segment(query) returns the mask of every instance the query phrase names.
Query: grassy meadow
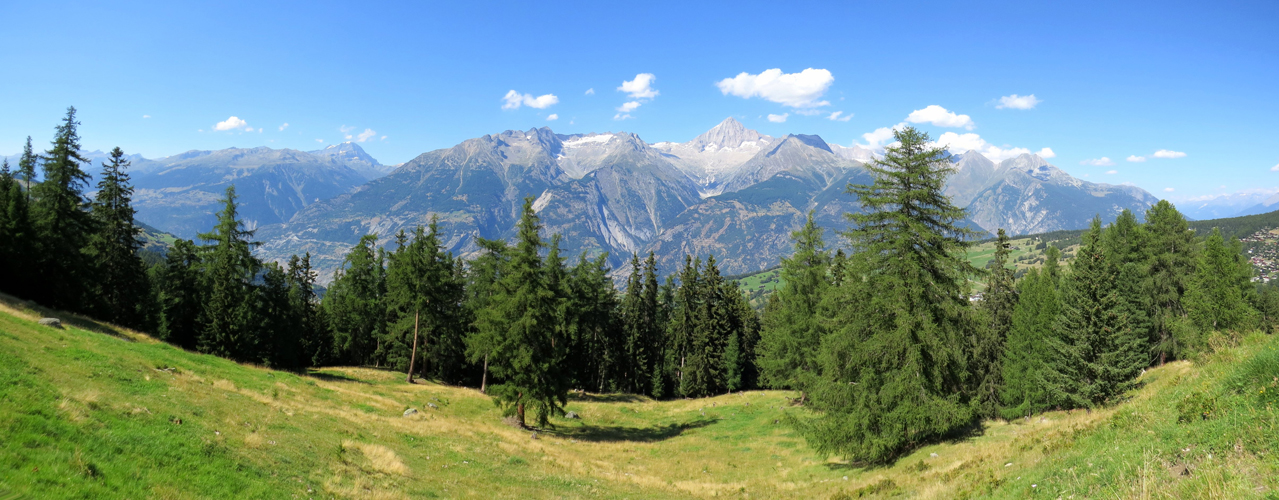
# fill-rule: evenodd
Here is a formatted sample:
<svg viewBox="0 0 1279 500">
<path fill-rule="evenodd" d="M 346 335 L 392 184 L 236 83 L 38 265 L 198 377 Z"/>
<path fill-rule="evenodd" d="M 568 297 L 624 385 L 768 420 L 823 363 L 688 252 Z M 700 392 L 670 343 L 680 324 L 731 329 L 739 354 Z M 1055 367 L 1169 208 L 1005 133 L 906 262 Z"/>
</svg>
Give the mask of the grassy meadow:
<svg viewBox="0 0 1279 500">
<path fill-rule="evenodd" d="M 1181 361 L 1148 371 L 1127 403 L 1097 411 L 1052 412 L 1026 420 L 987 422 L 982 432 L 921 448 L 888 467 L 866 468 L 817 455 L 787 423 L 787 416 L 806 418 L 806 409 L 791 406 L 786 391 L 754 391 L 695 400 L 658 401 L 626 395 L 575 394 L 567 407 L 582 419 L 555 419 L 553 428 L 533 432 L 508 426 L 490 400 L 476 390 L 424 382 L 405 384 L 403 374 L 365 367 L 323 369 L 303 375 L 244 365 L 175 348 L 144 335 L 63 314 L 35 310 L 9 297 L 0 297 L 0 464 L 0 498 L 835 498 L 1279 498 L 1279 344 L 1273 337 L 1256 334 L 1232 341 L 1220 336 L 1216 353 L 1195 362 Z M 65 330 L 41 326 L 35 321 L 46 314 L 64 319 Z"/>
</svg>

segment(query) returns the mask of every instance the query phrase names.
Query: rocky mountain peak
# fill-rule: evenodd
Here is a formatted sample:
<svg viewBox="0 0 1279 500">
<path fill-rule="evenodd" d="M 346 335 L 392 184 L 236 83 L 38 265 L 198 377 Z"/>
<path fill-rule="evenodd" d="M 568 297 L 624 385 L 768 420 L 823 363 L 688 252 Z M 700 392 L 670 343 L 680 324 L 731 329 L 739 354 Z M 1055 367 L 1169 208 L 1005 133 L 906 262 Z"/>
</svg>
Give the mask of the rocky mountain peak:
<svg viewBox="0 0 1279 500">
<path fill-rule="evenodd" d="M 710 151 L 727 148 L 740 148 L 746 143 L 753 143 L 758 146 L 771 141 L 771 137 L 766 136 L 754 130 L 748 129 L 733 117 L 729 117 L 717 125 L 686 144 L 699 151 Z"/>
</svg>

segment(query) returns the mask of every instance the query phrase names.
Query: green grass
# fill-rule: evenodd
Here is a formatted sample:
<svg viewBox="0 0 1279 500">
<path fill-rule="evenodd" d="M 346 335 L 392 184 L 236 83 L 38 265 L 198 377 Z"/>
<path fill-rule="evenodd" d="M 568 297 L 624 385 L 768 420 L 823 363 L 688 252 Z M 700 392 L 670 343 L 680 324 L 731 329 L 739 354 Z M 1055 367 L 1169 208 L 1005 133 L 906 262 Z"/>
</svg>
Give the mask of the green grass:
<svg viewBox="0 0 1279 500">
<path fill-rule="evenodd" d="M 1279 488 L 1275 402 L 1279 373 L 1279 342 L 1258 334 L 1196 362 L 1179 362 L 1148 371 L 1129 403 L 1092 412 L 1053 412 L 1025 421 L 989 421 L 981 434 L 923 447 L 890 467 L 862 468 L 817 455 L 785 422 L 784 414 L 807 410 L 789 406 L 786 391 L 756 391 L 695 400 L 658 401 L 626 395 L 575 394 L 567 406 L 583 419 L 558 419 L 533 440 L 530 432 L 506 426 L 491 401 L 475 390 L 428 383 L 404 384 L 402 374 L 370 368 L 332 368 L 301 375 L 244 365 L 180 350 L 136 333 L 64 315 L 65 331 L 39 326 L 27 305 L 0 297 L 0 498 L 253 498 L 855 498 L 859 497 L 1138 498 L 1266 498 Z M 1190 466 L 1190 476 L 1173 476 L 1179 466 Z M 410 406 L 420 413 L 401 416 Z"/>
</svg>

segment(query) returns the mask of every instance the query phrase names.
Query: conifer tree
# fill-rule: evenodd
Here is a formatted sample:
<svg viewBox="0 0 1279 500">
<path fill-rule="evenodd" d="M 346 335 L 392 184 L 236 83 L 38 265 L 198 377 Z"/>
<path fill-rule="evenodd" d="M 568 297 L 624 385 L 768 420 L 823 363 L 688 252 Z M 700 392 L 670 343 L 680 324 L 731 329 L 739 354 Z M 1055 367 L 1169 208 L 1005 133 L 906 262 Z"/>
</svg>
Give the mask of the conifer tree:
<svg viewBox="0 0 1279 500">
<path fill-rule="evenodd" d="M 997 232 L 994 257 L 990 263 L 986 282 L 987 286 L 980 304 L 985 324 L 974 330 L 973 356 L 970 364 L 977 390 L 976 395 L 979 412 L 986 417 L 996 416 L 1000 402 L 1000 388 L 1003 384 L 1001 363 L 1014 312 L 1018 299 L 1014 286 L 1013 270 L 1008 267 L 1008 257 L 1010 253 L 1010 242 L 1006 233 L 1001 227 Z"/>
<path fill-rule="evenodd" d="M 486 321 L 479 321 L 499 298 L 499 283 L 509 271 L 510 249 L 503 241 L 476 237 L 476 244 L 483 250 L 482 254 L 470 263 L 470 270 L 467 274 L 466 299 L 466 309 L 472 321 L 472 329 L 465 339 L 468 362 L 481 366 L 481 393 L 487 393 L 489 370 L 489 362 L 499 346 L 503 333 L 500 329 L 500 322 Z"/>
<path fill-rule="evenodd" d="M 637 375 L 647 377 L 645 385 L 648 394 L 654 397 L 661 397 L 665 394 L 662 385 L 662 375 L 665 363 L 665 335 L 666 329 L 664 308 L 657 276 L 657 265 L 654 252 L 650 252 L 644 264 L 643 291 L 641 298 L 640 321 L 644 326 L 643 335 L 644 355 L 646 362 L 644 373 Z"/>
<path fill-rule="evenodd" d="M 761 321 L 758 315 L 750 305 L 748 300 L 736 283 L 725 280 L 723 296 L 731 315 L 732 325 L 724 351 L 723 359 L 725 378 L 725 388 L 730 392 L 754 388 L 758 383 L 757 352 L 760 340 Z"/>
<path fill-rule="evenodd" d="M 217 216 L 217 221 L 212 231 L 198 236 L 209 244 L 202 248 L 204 268 L 204 303 L 200 320 L 202 328 L 197 344 L 200 351 L 236 360 L 254 360 L 265 346 L 257 315 L 257 300 L 254 280 L 263 265 L 252 254 L 252 248 L 258 244 L 251 241 L 254 231 L 245 229 L 238 215 L 235 186 L 227 186 L 222 209 Z"/>
<path fill-rule="evenodd" d="M 291 301 L 289 279 L 284 269 L 276 262 L 269 262 L 262 266 L 261 284 L 252 288 L 255 298 L 253 314 L 249 328 L 258 345 L 256 351 L 250 356 L 268 367 L 285 370 L 297 370 L 305 366 L 301 356 L 301 336 L 298 327 L 301 320 Z"/>
<path fill-rule="evenodd" d="M 33 150 L 31 137 L 29 135 L 26 140 L 15 177 L 22 180 L 26 191 L 26 204 L 28 207 L 32 203 L 31 194 L 35 181 L 36 171 L 39 161 L 39 157 L 35 154 Z"/>
<path fill-rule="evenodd" d="M 1126 285 L 1119 280 L 1130 277 L 1123 272 L 1123 265 L 1107 250 L 1099 218 L 1095 218 L 1062 285 L 1062 313 L 1056 321 L 1053 348 L 1057 350 L 1056 357 L 1046 370 L 1045 377 L 1052 398 L 1070 407 L 1093 407 L 1111 400 L 1133 386 L 1134 379 L 1148 363 L 1147 322 L 1145 312 L 1124 295 Z"/>
<path fill-rule="evenodd" d="M 607 266 L 607 254 L 603 254 L 590 261 L 583 252 L 579 257 L 577 264 L 570 269 L 568 278 L 566 310 L 573 312 L 569 316 L 576 324 L 572 325 L 570 356 L 571 363 L 578 368 L 574 383 L 579 387 L 596 387 L 604 384 L 601 358 L 611 357 L 611 353 L 606 353 L 601 347 L 620 343 L 612 340 L 623 337 L 621 322 L 626 320 L 616 316 L 619 309 L 616 291 L 608 274 L 610 270 Z M 643 379 L 633 383 L 641 384 L 625 390 L 632 392 L 641 390 L 648 382 L 647 372 Z M 638 366 L 643 361 L 635 361 Z"/>
<path fill-rule="evenodd" d="M 386 284 L 384 264 L 384 253 L 377 246 L 377 236 L 370 234 L 362 237 L 346 256 L 341 266 L 335 271 L 334 280 L 323 300 L 322 305 L 329 320 L 336 362 L 356 365 L 373 363 L 378 341 L 381 337 L 386 325 L 386 308 L 383 302 L 386 294 Z"/>
<path fill-rule="evenodd" d="M 525 198 L 522 216 L 518 224 L 517 243 L 512 251 L 507 274 L 498 282 L 496 295 L 477 320 L 480 329 L 497 332 L 497 341 L 489 367 L 500 382 L 488 388 L 495 401 L 508 414 L 516 416 L 521 425 L 526 425 L 528 410 L 532 410 L 537 426 L 545 426 L 552 415 L 562 415 L 571 381 L 570 371 L 565 360 L 567 341 L 561 337 L 563 330 L 556 325 L 557 298 L 546 266 L 539 254 L 544 245 L 540 236 L 541 223 L 532 208 L 533 198 Z"/>
<path fill-rule="evenodd" d="M 680 273 L 678 286 L 671 284 L 673 291 L 671 316 L 669 324 L 669 344 L 671 380 L 675 395 L 686 397 L 690 395 L 686 390 L 686 383 L 689 367 L 689 359 L 693 352 L 693 345 L 698 333 L 702 294 L 701 264 L 700 259 L 695 260 L 690 256 L 686 256 L 684 267 Z"/>
<path fill-rule="evenodd" d="M 1019 296 L 1012 315 L 1009 333 L 1004 349 L 1001 367 L 1003 383 L 1000 389 L 1001 415 L 1006 418 L 1022 417 L 1047 410 L 1057 403 L 1046 388 L 1045 371 L 1047 364 L 1057 359 L 1052 346 L 1061 343 L 1054 340 L 1054 325 L 1060 312 L 1060 305 L 1055 278 L 1047 270 L 1031 269 L 1017 284 Z M 1054 247 L 1049 247 L 1045 268 L 1056 267 L 1057 252 Z"/>
<path fill-rule="evenodd" d="M 784 285 L 772 295 L 764 318 L 758 357 L 761 381 L 768 387 L 793 389 L 800 392 L 800 401 L 807 400 L 807 389 L 818 372 L 817 355 L 823 335 L 824 320 L 820 316 L 819 305 L 832 285 L 830 273 L 831 257 L 824 247 L 823 230 L 814 223 L 814 213 L 810 211 L 804 226 L 790 235 L 795 243 L 795 252 L 790 258 L 782 258 L 781 277 Z"/>
<path fill-rule="evenodd" d="M 653 372 L 652 394 L 654 398 L 672 397 L 678 394 L 678 386 L 677 382 L 679 354 L 672 336 L 677 301 L 676 294 L 675 275 L 668 275 L 658 291 L 657 302 L 657 311 L 654 335 L 661 337 L 656 348 L 659 353 Z M 648 282 L 648 266 L 646 266 L 646 282 Z M 654 276 L 653 283 L 657 282 Z M 655 264 L 652 269 L 656 269 Z"/>
<path fill-rule="evenodd" d="M 451 382 L 461 381 L 464 361 L 463 328 L 459 311 L 463 298 L 462 284 L 456 279 L 453 256 L 442 248 L 437 217 L 433 218 L 428 228 L 416 227 L 410 242 L 402 230 L 397 237 L 398 249 L 389 256 L 386 274 L 387 304 L 390 324 L 381 348 L 387 355 L 388 366 L 406 370 L 409 366 L 415 325 L 419 331 L 418 359 L 413 365 L 420 368 L 420 373 L 425 377 Z"/>
<path fill-rule="evenodd" d="M 1150 284 L 1152 334 L 1151 343 L 1161 365 L 1170 357 L 1176 359 L 1181 357 L 1182 345 L 1178 341 L 1187 331 L 1186 310 L 1183 301 L 1195 273 L 1196 258 L 1193 232 L 1189 230 L 1185 217 L 1168 201 L 1162 200 L 1146 212 L 1146 231 L 1149 237 L 1148 250 L 1151 254 L 1148 273 Z"/>
<path fill-rule="evenodd" d="M 822 373 L 810 404 L 821 416 L 801 426 L 811 443 L 823 453 L 837 453 L 857 462 L 884 463 L 920 444 L 974 424 L 977 416 L 968 400 L 964 340 L 973 327 L 965 292 L 966 278 L 976 272 L 964 256 L 970 231 L 960 224 L 965 214 L 943 194 L 943 184 L 951 171 L 948 153 L 931 145 L 928 135 L 910 127 L 893 133 L 898 145 L 889 147 L 884 158 L 866 165 L 876 180 L 870 185 L 850 185 L 848 192 L 857 195 L 864 213 L 847 215 L 854 227 L 844 234 L 858 254 L 840 291 L 840 308 L 821 351 Z"/>
<path fill-rule="evenodd" d="M 6 159 L 0 177 L 0 290 L 13 294 L 27 296 L 31 293 L 34 252 L 32 251 L 34 235 L 32 230 L 27 197 L 18 181 L 12 173 Z"/>
<path fill-rule="evenodd" d="M 86 209 L 88 204 L 82 192 L 90 179 L 81 166 L 89 162 L 80 152 L 80 141 L 75 107 L 69 107 L 61 125 L 57 126 L 51 147 L 43 156 L 43 181 L 30 188 L 33 198 L 31 209 L 38 246 L 37 252 L 38 288 L 35 296 L 52 307 L 80 311 L 84 310 L 84 287 L 90 278 L 91 266 L 89 259 L 83 252 L 89 235 L 94 233 L 93 220 Z"/>
<path fill-rule="evenodd" d="M 300 258 L 296 255 L 291 256 L 287 269 L 287 277 L 289 284 L 289 300 L 297 318 L 296 330 L 299 337 L 299 362 L 302 368 L 313 366 L 320 366 L 328 362 L 333 347 L 328 326 L 317 303 L 315 287 L 319 274 L 312 268 L 309 251 Z"/>
<path fill-rule="evenodd" d="M 155 274 L 154 286 L 158 293 L 159 303 L 158 329 L 160 338 L 172 344 L 191 350 L 196 350 L 198 335 L 202 330 L 200 322 L 200 314 L 203 307 L 202 264 L 198 249 L 193 241 L 179 239 L 169 249 L 166 254 L 166 259 Z"/>
<path fill-rule="evenodd" d="M 620 321 L 620 345 L 615 346 L 605 343 L 601 353 L 608 360 L 608 364 L 618 376 L 623 391 L 645 393 L 639 388 L 648 386 L 651 382 L 651 371 L 647 371 L 648 363 L 646 344 L 648 340 L 644 299 L 646 290 L 642 265 L 637 255 L 633 254 L 631 261 L 631 272 L 627 282 L 627 288 L 619 307 L 618 313 Z"/>
<path fill-rule="evenodd" d="M 698 295 L 692 335 L 689 344 L 682 391 L 685 396 L 702 397 L 717 394 L 726 390 L 726 371 L 723 357 L 733 330 L 734 309 L 725 296 L 724 281 L 720 274 L 713 254 L 707 260 L 702 270 L 696 291 Z"/>
<path fill-rule="evenodd" d="M 1229 244 L 1224 240 L 1219 229 L 1215 227 L 1211 234 L 1205 239 L 1193 282 L 1185 298 L 1190 317 L 1198 329 L 1203 332 L 1251 329 L 1256 323 L 1257 313 L 1246 298 L 1251 289 L 1252 266 L 1244 259 L 1238 240 L 1233 239 Z"/>
<path fill-rule="evenodd" d="M 142 246 L 138 238 L 141 230 L 135 223 L 135 211 L 131 203 L 133 189 L 125 170 L 131 163 L 124 159 L 124 152 L 118 147 L 111 150 L 109 163 L 104 163 L 91 211 L 98 231 L 90 238 L 88 252 L 92 256 L 95 278 L 89 286 L 94 290 L 97 317 L 128 327 L 141 328 L 148 326 L 146 301 L 151 297 L 145 266 L 138 253 Z"/>
</svg>

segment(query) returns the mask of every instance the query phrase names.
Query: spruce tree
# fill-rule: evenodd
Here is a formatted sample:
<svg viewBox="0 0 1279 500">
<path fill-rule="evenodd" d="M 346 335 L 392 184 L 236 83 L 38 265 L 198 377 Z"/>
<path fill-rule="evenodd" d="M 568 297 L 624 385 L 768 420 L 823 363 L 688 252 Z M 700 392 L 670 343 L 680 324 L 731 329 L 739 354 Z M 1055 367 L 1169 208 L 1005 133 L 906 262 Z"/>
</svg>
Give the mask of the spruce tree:
<svg viewBox="0 0 1279 500">
<path fill-rule="evenodd" d="M 944 150 L 931 146 L 928 135 L 910 127 L 893 133 L 898 144 L 887 149 L 885 157 L 866 165 L 875 180 L 871 185 L 849 185 L 848 192 L 857 196 L 864 213 L 847 215 L 854 227 L 844 234 L 857 253 L 836 301 L 840 306 L 821 350 L 822 372 L 810 404 L 820 416 L 801 426 L 812 445 L 823 453 L 837 453 L 857 462 L 885 463 L 923 443 L 977 423 L 977 416 L 968 400 L 964 341 L 973 326 L 965 291 L 967 277 L 977 272 L 964 257 L 971 231 L 961 224 L 965 213 L 943 194 L 944 181 L 951 171 L 949 156 Z"/>
<path fill-rule="evenodd" d="M 1055 278 L 1046 270 L 1032 269 L 1017 283 L 1018 297 L 1011 320 L 1010 330 L 1004 349 L 1001 366 L 1003 383 L 1000 389 L 1001 415 L 1006 418 L 1022 417 L 1047 410 L 1058 402 L 1051 397 L 1045 378 L 1045 366 L 1057 358 L 1053 349 L 1054 341 L 1054 325 L 1060 312 L 1060 305 Z M 1057 252 L 1049 250 L 1045 267 L 1050 264 L 1055 267 Z"/>
<path fill-rule="evenodd" d="M 309 251 L 300 258 L 296 254 L 291 257 L 287 267 L 287 277 L 289 285 L 289 301 L 297 320 L 296 331 L 299 338 L 299 364 L 302 368 L 322 365 L 328 362 L 332 347 L 332 343 L 328 326 L 317 303 L 315 287 L 319 274 L 312 268 Z"/>
<path fill-rule="evenodd" d="M 26 191 L 26 203 L 29 207 L 32 201 L 31 196 L 32 189 L 35 183 L 36 171 L 39 162 L 39 158 L 33 151 L 31 136 L 28 136 L 25 143 L 15 176 L 23 181 L 23 186 Z"/>
<path fill-rule="evenodd" d="M 820 303 L 832 285 L 830 273 L 831 257 L 824 247 L 823 230 L 814 223 L 814 213 L 810 211 L 804 226 L 791 234 L 796 249 L 791 257 L 782 259 L 781 278 L 784 285 L 772 295 L 764 318 L 758 358 L 761 382 L 768 387 L 799 390 L 801 402 L 807 400 L 807 389 L 818 372 L 817 355 L 824 332 L 824 322 L 819 310 Z"/>
<path fill-rule="evenodd" d="M 611 372 L 616 373 L 621 383 L 620 389 L 627 392 L 646 392 L 639 389 L 648 386 L 651 382 L 651 371 L 647 371 L 648 363 L 646 344 L 648 340 L 644 299 L 645 295 L 643 269 L 637 254 L 633 254 L 631 261 L 631 272 L 627 281 L 627 288 L 618 310 L 620 325 L 619 345 L 602 344 L 601 353 L 609 366 L 613 368 Z"/>
<path fill-rule="evenodd" d="M 257 343 L 257 349 L 250 357 L 271 368 L 286 370 L 299 370 L 307 364 L 302 360 L 301 332 L 297 329 L 301 321 L 291 301 L 289 277 L 279 263 L 271 262 L 262 266 L 261 283 L 251 289 L 255 296 L 254 308 L 250 326 Z"/>
<path fill-rule="evenodd" d="M 212 231 L 198 235 L 208 244 L 202 248 L 204 268 L 204 303 L 200 320 L 202 329 L 197 342 L 200 351 L 242 361 L 257 360 L 265 341 L 257 313 L 257 300 L 254 280 L 263 265 L 252 254 L 252 248 L 258 244 L 251 241 L 254 231 L 245 229 L 239 218 L 235 186 L 227 186 L 222 209 L 217 216 L 217 221 Z"/>
<path fill-rule="evenodd" d="M 1055 358 L 1045 371 L 1045 378 L 1051 397 L 1070 407 L 1093 407 L 1110 401 L 1132 387 L 1136 377 L 1148 363 L 1147 322 L 1144 311 L 1124 295 L 1127 285 L 1120 280 L 1133 278 L 1106 248 L 1099 218 L 1095 218 L 1062 285 L 1062 312 L 1055 325 L 1053 348 L 1057 350 Z"/>
<path fill-rule="evenodd" d="M 8 169 L 7 159 L 4 165 L 4 171 L 0 176 L 0 291 L 22 296 L 31 296 L 32 280 L 35 256 L 33 251 L 35 234 L 32 229 L 27 196 L 19 182 Z"/>
<path fill-rule="evenodd" d="M 496 332 L 497 342 L 488 366 L 500 383 L 489 386 L 489 392 L 506 414 L 516 416 L 521 425 L 527 425 L 526 414 L 531 410 L 537 426 L 546 426 L 552 415 L 562 415 L 571 383 L 570 371 L 565 360 L 567 341 L 561 337 L 563 331 L 555 322 L 557 318 L 557 297 L 546 265 L 538 253 L 546 246 L 540 238 L 541 223 L 532 208 L 533 198 L 527 197 L 518 226 L 517 243 L 512 251 L 507 274 L 498 282 L 496 295 L 477 320 L 481 329 Z"/>
<path fill-rule="evenodd" d="M 644 375 L 649 379 L 645 386 L 649 395 L 657 398 L 665 395 L 664 379 L 666 335 L 666 311 L 657 277 L 658 269 L 654 252 L 650 252 L 644 264 L 643 293 L 641 297 L 640 320 L 644 326 L 643 335 L 644 354 L 647 363 Z"/>
<path fill-rule="evenodd" d="M 698 313 L 701 308 L 702 292 L 701 264 L 700 259 L 696 260 L 686 255 L 684 267 L 680 273 L 678 286 L 671 285 L 673 293 L 668 338 L 669 367 L 671 375 L 670 379 L 674 395 L 685 397 L 690 395 L 685 388 L 688 379 L 689 359 L 693 352 L 694 340 L 697 336 L 700 322 Z"/>
<path fill-rule="evenodd" d="M 1168 358 L 1179 359 L 1182 355 L 1182 345 L 1177 341 L 1187 329 L 1186 310 L 1183 301 L 1195 273 L 1196 258 L 1193 232 L 1189 230 L 1185 217 L 1168 201 L 1162 200 L 1147 211 L 1145 228 L 1148 235 L 1150 297 L 1151 301 L 1152 347 L 1162 365 Z"/>
<path fill-rule="evenodd" d="M 730 392 L 745 390 L 757 387 L 759 375 L 756 353 L 759 345 L 762 325 L 759 316 L 751 306 L 746 296 L 734 282 L 725 281 L 723 295 L 731 316 L 732 328 L 723 354 L 725 378 L 725 388 Z"/>
<path fill-rule="evenodd" d="M 202 264 L 198 249 L 193 241 L 179 239 L 166 251 L 166 259 L 154 274 L 154 288 L 158 291 L 159 307 L 158 329 L 160 338 L 172 344 L 191 350 L 196 349 L 198 336 L 201 330 L 200 315 L 203 307 Z"/>
<path fill-rule="evenodd" d="M 386 283 L 383 252 L 377 245 L 377 235 L 365 235 L 347 254 L 341 266 L 335 271 L 334 280 L 322 302 L 324 312 L 329 320 L 333 344 L 333 354 L 337 363 L 358 365 L 375 363 L 374 354 L 387 322 L 385 305 Z"/>
<path fill-rule="evenodd" d="M 461 316 L 458 312 L 463 299 L 462 285 L 455 276 L 453 256 L 443 249 L 439 236 L 438 219 L 433 218 L 428 228 L 416 227 L 410 241 L 403 231 L 396 237 L 399 244 L 396 251 L 389 255 L 386 276 L 388 314 L 390 323 L 380 348 L 385 352 L 388 366 L 403 370 L 409 367 L 415 326 L 419 332 L 418 358 L 414 364 L 424 377 L 450 382 L 461 381 L 464 361 Z"/>
<path fill-rule="evenodd" d="M 1000 403 L 1000 389 L 1003 384 L 1001 363 L 1014 312 L 1018 299 L 1014 286 L 1013 269 L 1008 268 L 1008 257 L 1010 253 L 1010 242 L 1006 233 L 1001 227 L 997 232 L 994 256 L 987 271 L 986 288 L 980 304 L 984 323 L 974 330 L 973 356 L 970 365 L 977 389 L 976 395 L 979 412 L 986 417 L 996 417 Z"/>
<path fill-rule="evenodd" d="M 33 198 L 31 209 L 38 244 L 37 257 L 38 286 L 36 292 L 36 299 L 56 308 L 84 311 L 85 297 L 84 287 L 90 283 L 92 266 L 89 258 L 83 252 L 90 234 L 94 232 L 94 222 L 87 210 L 88 204 L 82 192 L 90 179 L 81 166 L 89 162 L 80 152 L 80 141 L 75 107 L 69 107 L 61 125 L 57 126 L 51 148 L 42 156 L 44 173 L 42 182 L 30 188 Z"/>
<path fill-rule="evenodd" d="M 570 359 L 576 373 L 574 384 L 578 387 L 594 387 L 604 385 L 601 359 L 613 355 L 604 351 L 603 346 L 621 344 L 611 340 L 623 338 L 622 323 L 625 317 L 618 317 L 619 303 L 612 279 L 608 277 L 607 254 L 602 254 L 593 259 L 587 259 L 585 252 L 580 255 L 577 263 L 569 271 L 567 291 L 568 295 L 567 310 L 573 312 L 570 316 L 575 323 L 571 328 Z M 634 381 L 632 386 L 627 392 L 641 391 L 649 383 L 648 374 L 644 373 L 644 379 Z M 644 361 L 635 361 L 632 366 L 640 366 Z"/>
<path fill-rule="evenodd" d="M 104 163 L 91 212 L 96 222 L 97 232 L 89 239 L 88 254 L 93 257 L 94 279 L 91 286 L 94 291 L 97 317 L 126 327 L 141 328 L 148 326 L 146 301 L 151 297 L 146 268 L 138 253 L 143 246 L 138 237 L 142 230 L 135 224 L 135 211 L 131 203 L 133 189 L 125 170 L 131 163 L 124 159 L 124 152 L 118 147 L 111 150 L 109 163 Z"/>
<path fill-rule="evenodd" d="M 1238 240 L 1233 239 L 1228 245 L 1219 229 L 1214 227 L 1212 233 L 1205 239 L 1193 282 L 1185 298 L 1190 318 L 1201 332 L 1239 330 L 1255 327 L 1258 314 L 1246 298 L 1251 289 L 1252 268 L 1243 256 Z M 1193 349 L 1200 346 L 1187 346 Z"/>
<path fill-rule="evenodd" d="M 495 301 L 499 299 L 499 283 L 509 271 L 510 249 L 503 241 L 476 237 L 476 243 L 483 251 L 480 256 L 471 261 L 467 278 L 465 310 L 471 320 L 472 327 L 465 339 L 468 361 L 481 367 L 480 379 L 482 393 L 487 393 L 489 374 L 489 364 L 500 343 L 503 334 L 500 322 L 490 321 L 481 322 L 480 318 L 495 305 Z"/>
</svg>

